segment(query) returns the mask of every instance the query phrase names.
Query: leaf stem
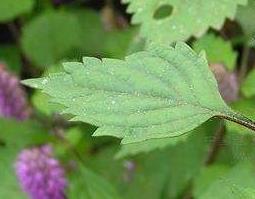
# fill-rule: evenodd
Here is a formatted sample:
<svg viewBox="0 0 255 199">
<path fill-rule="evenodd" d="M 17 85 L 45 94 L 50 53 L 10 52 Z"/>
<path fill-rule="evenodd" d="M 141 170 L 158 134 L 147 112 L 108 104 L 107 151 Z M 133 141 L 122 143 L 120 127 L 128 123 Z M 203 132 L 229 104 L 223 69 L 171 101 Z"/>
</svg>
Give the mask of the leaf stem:
<svg viewBox="0 0 255 199">
<path fill-rule="evenodd" d="M 245 45 L 243 49 L 242 56 L 241 65 L 239 75 L 239 83 L 242 82 L 247 72 L 248 68 L 248 62 L 250 51 L 249 47 Z"/>
<path fill-rule="evenodd" d="M 241 114 L 237 113 L 234 113 L 230 115 L 222 115 L 219 117 L 230 121 L 231 121 L 247 128 L 253 131 L 255 131 L 255 122 L 250 119 L 246 117 Z"/>
</svg>

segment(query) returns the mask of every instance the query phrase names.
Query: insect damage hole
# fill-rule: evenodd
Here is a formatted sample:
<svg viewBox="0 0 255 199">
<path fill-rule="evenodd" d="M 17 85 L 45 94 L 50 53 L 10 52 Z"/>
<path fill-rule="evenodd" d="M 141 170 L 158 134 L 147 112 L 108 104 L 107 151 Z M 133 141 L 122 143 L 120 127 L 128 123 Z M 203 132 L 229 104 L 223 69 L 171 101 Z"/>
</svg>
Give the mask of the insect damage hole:
<svg viewBox="0 0 255 199">
<path fill-rule="evenodd" d="M 173 6 L 166 4 L 168 5 L 162 5 L 158 8 L 157 9 L 154 13 L 153 18 L 157 20 L 164 19 L 172 15 L 173 10 Z"/>
</svg>

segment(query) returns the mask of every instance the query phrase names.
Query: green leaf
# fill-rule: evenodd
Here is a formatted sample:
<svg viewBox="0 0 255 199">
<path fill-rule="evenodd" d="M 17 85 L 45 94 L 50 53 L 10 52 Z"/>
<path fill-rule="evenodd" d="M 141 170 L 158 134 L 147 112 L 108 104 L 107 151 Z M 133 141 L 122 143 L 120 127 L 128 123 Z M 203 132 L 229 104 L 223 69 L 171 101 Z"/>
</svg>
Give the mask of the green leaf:
<svg viewBox="0 0 255 199">
<path fill-rule="evenodd" d="M 80 39 L 78 44 L 78 48 L 82 50 L 83 53 L 89 55 L 94 56 L 102 53 L 102 50 L 104 42 L 106 37 L 106 33 L 103 28 L 103 24 L 101 20 L 100 15 L 96 12 L 92 10 L 87 9 L 77 10 L 77 9 L 71 12 L 76 18 L 78 22 L 79 26 L 81 30 L 81 34 L 79 35 Z"/>
<path fill-rule="evenodd" d="M 187 140 L 183 143 L 169 148 L 168 156 L 165 157 L 165 159 L 169 159 L 168 163 L 164 163 L 166 167 L 169 175 L 165 177 L 166 182 L 165 189 L 164 198 L 180 198 L 180 195 L 184 193 L 186 188 L 190 185 L 190 183 L 199 173 L 204 164 L 204 162 L 208 153 L 208 148 L 209 144 L 208 139 L 206 132 L 197 131 L 189 136 Z M 155 161 L 154 165 L 158 165 L 158 161 Z M 156 151 L 155 153 L 160 153 Z"/>
<path fill-rule="evenodd" d="M 65 138 L 68 142 L 70 144 L 73 146 L 77 145 L 81 140 L 83 138 L 82 133 L 80 129 L 76 127 L 77 128 L 71 128 L 66 132 L 65 137 Z"/>
<path fill-rule="evenodd" d="M 141 34 L 145 37 L 154 42 L 158 42 L 168 44 L 177 41 L 185 40 L 192 36 L 198 37 L 205 33 L 208 29 L 210 27 L 217 29 L 220 29 L 224 22 L 227 17 L 233 19 L 238 5 L 245 5 L 248 0 L 224 0 L 226 1 L 218 0 L 195 0 L 189 1 L 171 0 L 167 1 L 157 0 L 147 0 L 146 3 L 142 0 L 121 0 L 125 3 L 129 3 L 128 12 L 131 13 L 135 13 L 131 21 L 135 24 L 141 24 Z M 169 10 L 169 14 L 164 17 L 157 18 L 155 15 L 163 10 L 167 9 Z"/>
<path fill-rule="evenodd" d="M 0 175 L 1 180 L 0 193 L 0 198 L 8 198 L 13 199 L 17 198 L 22 199 L 27 199 L 26 195 L 24 194 L 19 186 L 18 181 L 16 178 L 15 173 L 14 167 L 15 159 L 17 155 L 17 151 L 14 150 L 10 148 L 6 149 L 3 150 L 1 146 L 0 149 L 0 162 L 1 160 L 0 167 L 1 170 Z"/>
<path fill-rule="evenodd" d="M 60 111 L 61 109 L 61 105 L 55 103 L 51 103 L 50 101 L 50 97 L 47 94 L 37 91 L 33 94 L 32 98 L 32 102 L 35 107 L 42 113 L 49 116 Z"/>
<path fill-rule="evenodd" d="M 193 48 L 196 52 L 200 52 L 201 50 L 205 50 L 207 54 L 207 56 L 208 62 L 213 64 L 216 63 L 220 63 L 224 64 L 227 68 L 227 69 L 231 71 L 234 70 L 236 62 L 237 56 L 237 54 L 233 49 L 230 42 L 226 41 L 225 41 L 220 37 L 218 37 L 213 34 L 207 34 L 193 44 Z"/>
<path fill-rule="evenodd" d="M 173 137 L 156 139 L 152 139 L 146 140 L 142 142 L 127 144 L 122 146 L 120 151 L 116 154 L 116 158 L 120 158 L 124 157 L 128 155 L 134 155 L 143 152 L 149 152 L 156 149 L 163 149 L 169 146 L 174 145 L 181 143 L 182 143 L 187 139 L 188 135 L 188 134 L 183 136 L 177 137 Z"/>
<path fill-rule="evenodd" d="M 50 12 L 45 12 L 35 18 L 23 28 L 22 44 L 22 48 L 29 59 L 36 65 L 42 67 L 46 67 L 56 63 L 65 58 L 72 60 L 80 60 L 82 55 L 97 56 L 101 56 L 106 55 L 110 57 L 124 58 L 132 39 L 136 32 L 136 29 L 132 28 L 128 28 L 124 30 L 106 31 L 105 30 L 99 14 L 94 11 L 87 9 L 79 9 L 77 10 L 58 11 Z"/>
<path fill-rule="evenodd" d="M 103 53 L 107 55 L 112 58 L 124 58 L 127 53 L 132 40 L 137 31 L 135 28 L 126 28 L 128 29 L 120 30 L 113 30 L 108 32 L 107 35 L 105 42 L 103 46 Z"/>
<path fill-rule="evenodd" d="M 246 133 L 241 131 L 238 133 L 232 132 L 228 132 L 226 136 L 225 135 L 225 139 L 224 143 L 226 144 L 225 150 L 226 148 L 228 155 L 231 155 L 231 160 L 230 158 L 229 163 L 244 161 L 248 161 L 255 160 L 255 156 L 254 139 L 254 135 L 246 134 L 244 134 Z"/>
<path fill-rule="evenodd" d="M 139 153 L 147 153 L 152 151 L 156 149 L 160 149 L 161 151 L 166 148 L 172 146 L 180 145 L 184 145 L 186 143 L 190 136 L 190 134 L 203 134 L 216 131 L 217 130 L 213 128 L 218 126 L 217 125 L 214 121 L 209 121 L 185 135 L 177 137 L 164 138 L 156 139 L 151 139 L 141 142 L 122 145 L 120 151 L 116 154 L 116 158 L 122 158 L 128 155 L 135 155 Z"/>
<path fill-rule="evenodd" d="M 49 138 L 49 137 L 46 131 L 42 126 L 43 125 L 39 124 L 35 121 L 30 120 L 22 122 L 21 122 L 10 120 L 2 119 L 1 117 L 0 122 L 0 140 L 3 140 L 6 144 L 7 142 L 7 146 L 15 146 L 15 149 L 18 150 L 22 149 L 24 146 L 32 144 L 38 144 L 43 142 Z"/>
<path fill-rule="evenodd" d="M 128 28 L 121 30 L 116 30 L 106 31 L 102 22 L 101 17 L 98 13 L 92 10 L 87 9 L 77 10 L 71 12 L 76 16 L 79 23 L 79 26 L 81 30 L 80 41 L 78 47 L 78 52 L 74 52 L 74 57 L 77 57 L 77 54 L 83 55 L 96 56 L 101 56 L 105 55 L 109 57 L 116 58 L 122 58 L 125 56 L 129 46 L 136 32 L 137 32 L 135 28 Z"/>
<path fill-rule="evenodd" d="M 255 1 L 253 0 L 249 0 L 249 2 L 247 6 L 240 6 L 237 11 L 236 19 L 241 25 L 244 33 L 248 40 L 248 44 L 252 45 L 250 46 L 255 46 L 254 40 L 255 26 L 255 19 L 254 21 L 255 15 Z"/>
<path fill-rule="evenodd" d="M 255 95 L 255 70 L 252 70 L 248 75 L 241 86 L 241 90 L 242 92 L 245 96 L 246 97 L 251 97 Z"/>
<path fill-rule="evenodd" d="M 35 18 L 29 23 L 23 27 L 23 32 L 21 40 L 22 48 L 29 59 L 35 64 L 41 67 L 45 67 L 55 63 L 63 58 L 67 52 L 77 46 L 79 43 L 80 30 L 78 21 L 74 14 L 62 11 L 56 11 L 54 12 L 47 12 L 42 14 Z"/>
<path fill-rule="evenodd" d="M 127 55 L 132 54 L 137 52 L 142 51 L 145 49 L 146 45 L 146 41 L 145 39 L 138 35 L 135 37 L 134 38 L 130 45 L 128 50 Z"/>
<path fill-rule="evenodd" d="M 61 107 L 61 105 L 54 103 L 53 104 L 50 100 L 50 98 L 47 94 L 37 91 L 32 95 L 32 103 L 34 107 L 42 113 L 48 116 L 49 116 L 62 110 Z M 55 64 L 46 69 L 43 75 L 44 76 L 46 76 L 50 74 L 51 73 L 62 72 L 62 65 L 60 64 Z"/>
<path fill-rule="evenodd" d="M 168 177 L 168 174 L 170 162 L 170 153 L 165 151 L 161 153 L 153 153 L 148 156 L 144 156 L 137 158 L 140 160 L 133 160 L 131 159 L 118 161 L 113 159 L 113 156 L 116 150 L 109 152 L 109 148 L 108 149 L 102 150 L 87 161 L 88 166 L 99 173 L 104 176 L 118 187 L 119 192 L 120 192 L 122 197 L 126 199 L 136 198 L 143 199 L 153 198 L 157 199 L 160 198 L 163 187 L 165 182 Z"/>
<path fill-rule="evenodd" d="M 230 169 L 227 169 L 223 167 L 214 168 L 208 168 L 197 180 L 195 188 L 195 198 L 200 199 L 215 199 L 215 193 L 217 193 L 217 199 L 224 199 L 228 198 L 235 199 L 254 199 L 255 197 L 254 193 L 255 185 L 255 181 L 254 168 L 253 164 L 249 163 L 241 163 Z"/>
<path fill-rule="evenodd" d="M 203 53 L 198 55 L 192 51 L 192 49 L 183 43 L 177 43 L 176 47 L 151 46 L 150 50 L 133 54 L 125 58 L 125 61 L 112 59 L 104 59 L 100 60 L 96 58 L 85 57 L 82 63 L 73 62 L 64 64 L 66 72 L 53 74 L 46 78 L 33 79 L 24 81 L 24 84 L 41 89 L 52 97 L 55 102 L 64 105 L 66 108 L 64 112 L 74 115 L 73 120 L 87 122 L 99 127 L 94 135 L 98 136 L 103 135 L 110 135 L 123 138 L 122 143 L 132 143 L 154 138 L 172 137 L 181 135 L 195 128 L 210 118 L 215 116 L 230 117 L 236 116 L 226 105 L 218 92 L 216 81 L 208 67 L 207 62 Z"/>
<path fill-rule="evenodd" d="M 117 160 L 113 158 L 114 155 L 118 149 L 113 150 L 109 154 L 109 149 L 101 150 L 86 161 L 86 165 L 104 176 L 118 187 L 119 192 L 122 193 L 122 197 L 128 199 L 135 198 L 143 199 L 180 198 L 178 196 L 185 191 L 185 187 L 187 187 L 192 179 L 198 175 L 201 168 L 204 164 L 205 158 L 208 152 L 208 141 L 206 133 L 199 131 L 187 137 L 187 140 L 180 144 L 176 145 L 172 145 L 160 151 L 155 151 L 145 154 L 138 155 L 131 157 Z M 209 128 L 212 133 L 214 129 Z M 195 146 L 197 150 L 193 150 Z"/>
<path fill-rule="evenodd" d="M 200 174 L 196 179 L 194 185 L 195 189 L 194 190 L 194 194 L 196 197 L 203 194 L 207 188 L 211 185 L 212 181 L 214 181 L 218 179 L 222 176 L 227 172 L 229 171 L 229 168 L 227 166 L 218 164 L 215 164 L 215 165 L 207 167 L 202 169 Z"/>
<path fill-rule="evenodd" d="M 8 65 L 7 66 L 9 69 L 18 74 L 20 72 L 21 64 L 21 58 L 19 49 L 17 47 L 10 45 L 3 45 L 5 46 L 0 46 L 0 62 L 3 62 Z"/>
<path fill-rule="evenodd" d="M 117 192 L 113 186 L 107 181 L 93 172 L 83 166 L 79 166 L 79 170 L 70 177 L 70 182 L 68 194 L 68 198 L 73 199 L 120 199 L 120 198 Z"/>
<path fill-rule="evenodd" d="M 0 22 L 4 22 L 12 20 L 18 16 L 22 14 L 28 13 L 28 12 L 32 10 L 34 4 L 34 0 L 22 0 L 22 4 L 19 0 L 1 0 L 0 5 Z"/>
<path fill-rule="evenodd" d="M 255 193 L 254 188 L 245 188 L 242 190 L 241 191 L 246 198 L 249 199 L 255 199 Z"/>
</svg>

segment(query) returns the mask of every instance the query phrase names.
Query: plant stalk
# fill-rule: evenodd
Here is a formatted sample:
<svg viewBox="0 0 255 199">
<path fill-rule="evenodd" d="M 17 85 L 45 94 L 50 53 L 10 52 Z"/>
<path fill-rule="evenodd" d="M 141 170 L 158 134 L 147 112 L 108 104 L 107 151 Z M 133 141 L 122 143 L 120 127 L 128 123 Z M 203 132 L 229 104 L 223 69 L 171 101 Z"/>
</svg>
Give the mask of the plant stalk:
<svg viewBox="0 0 255 199">
<path fill-rule="evenodd" d="M 246 74 L 248 69 L 248 61 L 250 52 L 250 48 L 249 47 L 245 45 L 243 50 L 241 64 L 239 75 L 239 83 L 241 83 L 245 77 Z"/>
<path fill-rule="evenodd" d="M 219 117 L 230 121 L 231 121 L 247 128 L 253 131 L 255 131 L 255 122 L 248 118 L 242 115 L 242 114 L 235 113 L 232 115 L 223 115 Z"/>
<path fill-rule="evenodd" d="M 211 165 L 215 160 L 217 156 L 219 151 L 220 151 L 222 145 L 221 144 L 224 138 L 225 134 L 225 124 L 223 120 L 221 120 L 219 124 L 219 126 L 215 133 L 212 144 L 211 145 L 209 148 L 208 154 L 206 158 L 205 165 Z"/>
</svg>

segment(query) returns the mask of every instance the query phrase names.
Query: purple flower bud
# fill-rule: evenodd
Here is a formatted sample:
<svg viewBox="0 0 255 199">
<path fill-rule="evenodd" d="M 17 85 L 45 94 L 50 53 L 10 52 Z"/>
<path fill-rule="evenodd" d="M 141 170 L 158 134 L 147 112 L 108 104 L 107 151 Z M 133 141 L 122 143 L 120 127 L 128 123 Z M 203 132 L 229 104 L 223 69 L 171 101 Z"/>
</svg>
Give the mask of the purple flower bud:
<svg viewBox="0 0 255 199">
<path fill-rule="evenodd" d="M 9 73 L 4 69 L 4 65 L 0 63 L 0 117 L 13 118 L 14 118 L 18 120 L 24 120 L 28 118 L 30 112 L 27 103 L 25 95 L 25 93 L 21 87 L 18 78 L 13 75 Z"/>
<path fill-rule="evenodd" d="M 65 195 L 64 192 L 67 185 L 67 182 L 65 178 L 65 173 L 58 160 L 54 159 L 52 149 L 49 145 L 45 145 L 40 147 L 30 149 L 26 149 L 21 152 L 18 158 L 15 166 L 16 168 L 16 173 L 21 186 L 23 191 L 29 195 L 31 199 L 65 199 Z"/>
</svg>

